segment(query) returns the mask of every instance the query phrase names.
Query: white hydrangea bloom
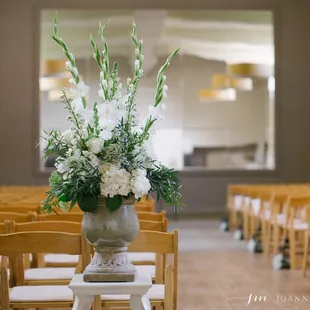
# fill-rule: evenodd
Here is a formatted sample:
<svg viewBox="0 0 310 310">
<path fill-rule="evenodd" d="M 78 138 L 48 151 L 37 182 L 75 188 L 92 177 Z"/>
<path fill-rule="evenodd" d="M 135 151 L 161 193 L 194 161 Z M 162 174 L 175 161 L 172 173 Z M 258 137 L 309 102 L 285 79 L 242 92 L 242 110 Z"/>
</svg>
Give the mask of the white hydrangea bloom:
<svg viewBox="0 0 310 310">
<path fill-rule="evenodd" d="M 102 174 L 101 181 L 101 195 L 112 197 L 118 195 L 127 196 L 131 191 L 131 174 L 122 168 L 118 165 L 110 164 L 105 164 L 99 167 Z"/>
<path fill-rule="evenodd" d="M 91 138 L 87 143 L 87 145 L 89 149 L 93 154 L 97 154 L 101 152 L 103 148 L 104 142 L 102 139 L 98 138 Z"/>
<path fill-rule="evenodd" d="M 132 181 L 131 188 L 132 186 L 132 191 L 135 195 L 135 198 L 139 198 L 148 193 L 151 188 L 150 182 L 149 181 L 146 176 L 146 174 L 147 174 L 145 169 L 139 169 L 132 172 Z"/>
</svg>

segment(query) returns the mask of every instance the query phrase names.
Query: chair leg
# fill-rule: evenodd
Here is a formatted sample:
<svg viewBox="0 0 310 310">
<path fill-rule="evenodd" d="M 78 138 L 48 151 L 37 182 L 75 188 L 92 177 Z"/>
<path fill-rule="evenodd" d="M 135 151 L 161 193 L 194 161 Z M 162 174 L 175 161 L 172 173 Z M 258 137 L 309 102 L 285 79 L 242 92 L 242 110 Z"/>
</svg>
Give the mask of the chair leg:
<svg viewBox="0 0 310 310">
<path fill-rule="evenodd" d="M 308 261 L 309 244 L 309 233 L 307 232 L 305 232 L 304 237 L 305 238 L 304 243 L 304 249 L 302 265 L 302 271 L 303 277 L 306 277 Z"/>
<path fill-rule="evenodd" d="M 290 228 L 289 231 L 289 247 L 290 263 L 291 269 L 295 269 L 296 267 L 296 243 L 295 241 L 296 233 L 293 228 Z"/>
<path fill-rule="evenodd" d="M 279 225 L 275 224 L 273 228 L 273 254 L 276 255 L 278 253 L 279 249 L 280 233 L 280 229 Z"/>
</svg>

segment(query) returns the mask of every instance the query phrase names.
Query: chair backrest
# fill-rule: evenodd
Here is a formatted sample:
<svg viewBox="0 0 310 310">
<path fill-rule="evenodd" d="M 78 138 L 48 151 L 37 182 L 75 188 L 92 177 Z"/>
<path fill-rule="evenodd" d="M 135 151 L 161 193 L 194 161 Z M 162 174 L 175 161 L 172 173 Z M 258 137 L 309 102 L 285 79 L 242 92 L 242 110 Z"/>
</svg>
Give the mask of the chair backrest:
<svg viewBox="0 0 310 310">
<path fill-rule="evenodd" d="M 58 214 L 38 214 L 37 217 L 37 221 L 62 221 L 77 222 L 81 222 L 83 217 L 83 213 L 81 212 L 74 212 L 62 213 L 62 212 Z"/>
<path fill-rule="evenodd" d="M 22 254 L 38 253 L 70 254 L 73 255 L 82 255 L 82 270 L 90 263 L 91 251 L 89 243 L 83 238 L 81 234 L 72 234 L 61 232 L 55 232 L 37 231 L 35 232 L 22 232 L 0 235 L 0 255 L 9 256 L 12 263 L 12 276 L 14 280 L 13 283 L 16 285 L 24 285 L 24 266 Z"/>
<path fill-rule="evenodd" d="M 12 220 L 18 222 L 26 222 L 33 221 L 35 218 L 36 214 L 32 212 L 25 214 L 13 212 L 0 212 L 0 223 L 2 223 L 7 220 Z"/>
<path fill-rule="evenodd" d="M 30 212 L 33 212 L 40 213 L 41 208 L 39 204 L 30 204 L 22 203 L 18 202 L 20 203 L 12 203 L 4 204 L 0 204 L 0 212 L 10 212 L 26 214 Z"/>
<path fill-rule="evenodd" d="M 157 254 L 161 254 L 164 258 L 168 254 L 173 255 L 173 297 L 174 309 L 177 309 L 177 303 L 178 281 L 178 233 L 177 229 L 172 232 L 166 232 L 146 231 L 140 230 L 136 239 L 128 246 L 128 250 L 132 252 L 152 252 Z M 162 271 L 158 271 L 156 265 L 156 278 L 162 276 L 157 273 Z"/>
<path fill-rule="evenodd" d="M 155 231 L 166 232 L 167 230 L 167 220 L 166 218 L 162 220 L 164 221 L 148 221 L 140 220 L 139 222 L 140 226 L 140 230 L 146 230 Z"/>
<path fill-rule="evenodd" d="M 81 222 L 83 217 L 83 213 L 77 212 L 67 212 L 69 213 L 49 214 L 39 214 L 37 215 L 36 220 L 41 221 L 66 221 L 77 222 Z M 163 211 L 159 213 L 145 212 L 137 212 L 137 213 L 139 220 L 154 221 L 163 221 L 165 217 L 165 211 Z"/>
<path fill-rule="evenodd" d="M 14 221 L 10 221 L 8 222 L 7 223 L 7 233 L 24 232 L 46 231 L 53 232 L 62 232 L 74 234 L 81 234 L 81 223 L 65 221 L 41 221 L 21 223 L 15 223 Z"/>
<path fill-rule="evenodd" d="M 163 221 L 163 220 L 165 217 L 166 212 L 164 211 L 159 212 L 161 213 L 144 212 L 137 212 L 137 213 L 139 220 L 156 221 Z"/>
</svg>

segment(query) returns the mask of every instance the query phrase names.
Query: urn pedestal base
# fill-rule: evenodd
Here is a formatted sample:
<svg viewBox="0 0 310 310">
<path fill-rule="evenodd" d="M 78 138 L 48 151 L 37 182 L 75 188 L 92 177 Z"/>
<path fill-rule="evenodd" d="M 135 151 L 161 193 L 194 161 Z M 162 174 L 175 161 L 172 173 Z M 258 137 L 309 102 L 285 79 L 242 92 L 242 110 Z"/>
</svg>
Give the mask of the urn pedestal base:
<svg viewBox="0 0 310 310">
<path fill-rule="evenodd" d="M 132 263 L 128 260 L 127 253 L 127 247 L 123 247 L 119 248 L 110 248 L 96 249 L 94 256 L 90 264 L 86 268 L 83 275 L 84 282 L 134 282 L 136 275 L 136 269 Z"/>
</svg>

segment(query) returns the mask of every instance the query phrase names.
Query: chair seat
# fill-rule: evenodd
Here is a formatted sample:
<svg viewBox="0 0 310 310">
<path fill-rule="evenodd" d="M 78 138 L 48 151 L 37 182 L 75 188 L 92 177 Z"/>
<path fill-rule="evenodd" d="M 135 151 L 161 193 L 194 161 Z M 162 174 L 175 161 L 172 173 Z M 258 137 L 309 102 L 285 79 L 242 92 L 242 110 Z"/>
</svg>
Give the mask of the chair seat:
<svg viewBox="0 0 310 310">
<path fill-rule="evenodd" d="M 40 302 L 45 301 L 43 302 L 54 301 L 66 301 L 70 302 L 73 301 L 73 295 L 72 290 L 67 287 L 69 286 L 63 285 L 50 285 L 52 286 L 46 285 L 48 286 L 17 286 L 12 288 L 10 292 L 10 302 Z"/>
<path fill-rule="evenodd" d="M 240 210 L 242 205 L 243 200 L 243 196 L 241 195 L 235 195 L 233 199 L 234 201 L 234 207 L 236 210 Z"/>
<path fill-rule="evenodd" d="M 147 274 L 151 276 L 153 278 L 155 278 L 155 266 L 153 265 L 137 265 L 135 266 L 139 273 L 143 274 Z"/>
<path fill-rule="evenodd" d="M 145 261 L 150 262 L 154 262 L 155 264 L 155 257 L 156 257 L 155 253 L 149 252 L 128 252 L 128 259 L 133 263 L 140 263 Z"/>
<path fill-rule="evenodd" d="M 165 288 L 164 284 L 154 284 L 149 290 L 147 294 L 150 300 L 164 300 L 164 296 Z M 106 301 L 129 301 L 130 297 L 130 295 L 129 294 L 125 294 L 123 295 L 101 295 L 101 299 L 103 302 Z"/>
<path fill-rule="evenodd" d="M 61 267 L 57 268 L 33 268 L 25 270 L 25 279 L 26 281 L 33 280 L 48 280 L 67 279 L 71 280 L 75 273 L 75 269 L 74 267 L 70 268 L 64 268 Z"/>
<path fill-rule="evenodd" d="M 55 263 L 59 264 L 60 263 L 69 263 L 76 264 L 76 266 L 79 262 L 79 255 L 60 254 L 46 254 L 44 257 L 45 264 L 46 263 L 51 263 L 49 264 Z"/>
<path fill-rule="evenodd" d="M 301 221 L 299 222 L 294 222 L 293 229 L 296 230 L 308 230 L 309 228 L 309 224 L 305 222 L 301 222 Z M 289 226 L 288 228 L 290 229 L 291 227 Z"/>
</svg>

